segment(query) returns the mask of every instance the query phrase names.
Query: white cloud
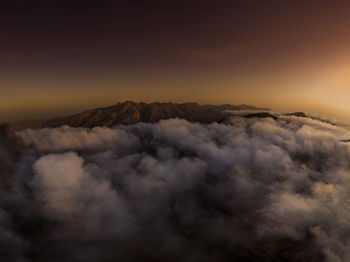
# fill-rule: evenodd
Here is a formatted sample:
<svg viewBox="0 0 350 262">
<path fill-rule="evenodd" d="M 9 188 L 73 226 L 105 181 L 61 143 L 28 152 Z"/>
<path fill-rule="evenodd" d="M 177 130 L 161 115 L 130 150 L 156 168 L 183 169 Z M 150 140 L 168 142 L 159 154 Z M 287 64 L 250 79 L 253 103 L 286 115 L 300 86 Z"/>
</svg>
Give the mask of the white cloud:
<svg viewBox="0 0 350 262">
<path fill-rule="evenodd" d="M 128 261 L 132 256 L 135 261 L 151 260 L 174 261 L 230 261 L 244 257 L 261 256 L 262 261 L 276 261 L 288 253 L 293 261 L 320 261 L 324 255 L 329 261 L 345 261 L 350 255 L 350 210 L 349 206 L 350 156 L 349 145 L 338 141 L 348 136 L 348 130 L 342 126 L 336 126 L 313 119 L 284 116 L 277 120 L 233 116 L 227 123 L 206 125 L 193 123 L 177 119 L 160 121 L 160 123 L 88 129 L 64 127 L 55 129 L 25 130 L 18 134 L 24 144 L 23 159 L 29 155 L 33 161 L 22 165 L 21 172 L 27 172 L 28 184 L 19 190 L 21 196 L 28 190 L 33 199 L 25 198 L 25 203 L 40 207 L 33 212 L 52 225 L 46 234 L 40 235 L 46 242 L 41 246 L 48 252 L 39 252 L 39 258 L 55 261 L 95 261 L 97 256 L 102 260 L 117 258 Z M 48 254 L 58 250 L 61 255 L 53 258 Z M 262 252 L 261 248 L 270 250 L 269 255 Z"/>
</svg>

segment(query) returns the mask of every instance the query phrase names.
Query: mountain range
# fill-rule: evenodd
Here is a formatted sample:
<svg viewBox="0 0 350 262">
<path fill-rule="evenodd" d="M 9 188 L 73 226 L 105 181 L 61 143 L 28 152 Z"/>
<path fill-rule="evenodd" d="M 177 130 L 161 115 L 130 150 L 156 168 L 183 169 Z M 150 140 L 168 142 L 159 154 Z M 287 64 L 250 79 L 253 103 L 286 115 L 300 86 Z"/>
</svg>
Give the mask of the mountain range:
<svg viewBox="0 0 350 262">
<path fill-rule="evenodd" d="M 140 122 L 151 123 L 155 123 L 162 119 L 177 118 L 185 119 L 191 122 L 209 123 L 222 121 L 225 117 L 224 111 L 229 110 L 235 111 L 240 110 L 270 110 L 266 108 L 260 108 L 244 104 L 237 106 L 228 104 L 218 105 L 202 105 L 195 103 L 162 103 L 156 102 L 150 103 L 127 101 L 126 102 L 118 103 L 111 106 L 92 109 L 73 115 L 47 120 L 21 121 L 8 123 L 8 129 L 12 131 L 16 131 L 28 128 L 41 128 L 48 127 L 52 128 L 67 125 L 73 127 L 80 127 L 91 128 L 97 126 L 104 126 L 109 127 L 122 124 L 125 125 L 135 124 Z"/>
</svg>

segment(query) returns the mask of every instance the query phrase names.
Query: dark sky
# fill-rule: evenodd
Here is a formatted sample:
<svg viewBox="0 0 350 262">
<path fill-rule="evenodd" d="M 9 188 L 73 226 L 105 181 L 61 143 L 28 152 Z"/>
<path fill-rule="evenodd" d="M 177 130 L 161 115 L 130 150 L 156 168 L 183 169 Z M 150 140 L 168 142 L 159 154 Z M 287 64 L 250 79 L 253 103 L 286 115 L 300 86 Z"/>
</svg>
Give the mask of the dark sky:
<svg viewBox="0 0 350 262">
<path fill-rule="evenodd" d="M 288 107 L 293 107 L 297 101 L 301 102 L 300 108 L 321 109 L 332 107 L 338 97 L 329 97 L 334 88 L 344 96 L 350 81 L 348 77 L 350 42 L 350 3 L 346 1 L 192 1 L 52 1 L 2 1 L 0 5 L 0 83 L 5 99 L 0 107 L 0 117 L 17 118 L 74 111 L 86 107 L 108 104 L 126 99 L 140 101 L 192 101 L 218 103 L 252 103 L 265 106 L 282 108 L 289 101 Z"/>
</svg>

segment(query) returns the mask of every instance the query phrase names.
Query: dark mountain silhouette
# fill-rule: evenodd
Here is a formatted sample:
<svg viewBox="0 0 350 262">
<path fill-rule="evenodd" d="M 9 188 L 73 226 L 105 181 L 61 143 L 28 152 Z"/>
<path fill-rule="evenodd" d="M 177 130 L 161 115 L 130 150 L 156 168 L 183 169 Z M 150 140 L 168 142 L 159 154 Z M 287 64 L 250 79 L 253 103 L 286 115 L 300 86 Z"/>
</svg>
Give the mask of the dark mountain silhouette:
<svg viewBox="0 0 350 262">
<path fill-rule="evenodd" d="M 242 116 L 245 118 L 271 118 L 275 120 L 279 119 L 278 117 L 274 115 L 267 112 L 259 112 L 257 113 L 252 113 L 244 115 Z"/>
<path fill-rule="evenodd" d="M 200 105 L 196 103 L 158 103 L 160 102 L 148 103 L 127 101 L 122 103 L 118 103 L 112 106 L 93 109 L 69 116 L 57 118 L 49 120 L 26 121 L 11 123 L 8 128 L 13 131 L 21 130 L 27 128 L 59 127 L 60 126 L 67 125 L 73 127 L 82 127 L 91 128 L 97 126 L 105 126 L 109 127 L 122 124 L 127 125 L 143 122 L 148 123 L 155 123 L 162 119 L 177 118 L 185 119 L 191 122 L 210 123 L 223 121 L 225 117 L 224 111 L 229 110 L 267 110 L 264 108 L 259 108 L 243 104 L 238 106 L 226 104 L 220 105 Z"/>
<path fill-rule="evenodd" d="M 317 117 L 310 115 L 307 114 L 303 112 L 295 112 L 293 113 L 285 113 L 284 115 L 288 116 L 303 117 L 308 118 L 319 121 L 336 126 L 342 126 L 342 124 L 336 123 L 332 121 L 326 119 L 320 118 L 322 117 Z"/>
<path fill-rule="evenodd" d="M 292 113 L 287 113 L 284 115 L 289 116 L 304 117 L 309 117 L 306 113 L 302 112 L 296 112 Z"/>
</svg>

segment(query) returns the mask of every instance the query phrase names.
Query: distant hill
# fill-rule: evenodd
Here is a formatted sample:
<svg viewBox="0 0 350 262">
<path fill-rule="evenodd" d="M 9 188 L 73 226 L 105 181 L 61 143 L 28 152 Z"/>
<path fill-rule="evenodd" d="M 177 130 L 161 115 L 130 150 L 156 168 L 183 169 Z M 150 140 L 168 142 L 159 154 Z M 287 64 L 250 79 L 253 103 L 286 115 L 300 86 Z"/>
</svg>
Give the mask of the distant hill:
<svg viewBox="0 0 350 262">
<path fill-rule="evenodd" d="M 26 121 L 10 123 L 8 129 L 14 131 L 30 128 L 57 127 L 65 125 L 73 127 L 82 127 L 91 128 L 97 126 L 105 126 L 109 127 L 122 124 L 127 125 L 138 123 L 140 122 L 151 123 L 157 122 L 162 119 L 177 118 L 185 119 L 191 122 L 209 123 L 222 121 L 225 117 L 223 111 L 228 110 L 268 110 L 265 108 L 259 108 L 247 105 L 242 105 L 236 106 L 227 104 L 219 105 L 200 105 L 196 103 L 158 103 L 160 102 L 149 103 L 126 101 L 127 102 L 120 103 L 107 107 L 98 108 L 85 111 L 74 115 L 47 120 Z"/>
</svg>

